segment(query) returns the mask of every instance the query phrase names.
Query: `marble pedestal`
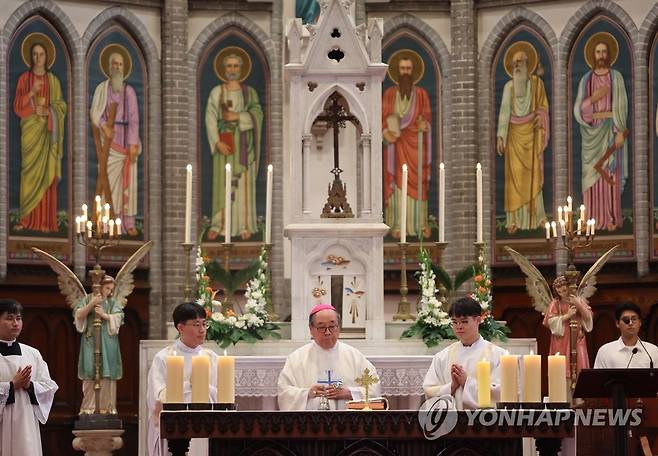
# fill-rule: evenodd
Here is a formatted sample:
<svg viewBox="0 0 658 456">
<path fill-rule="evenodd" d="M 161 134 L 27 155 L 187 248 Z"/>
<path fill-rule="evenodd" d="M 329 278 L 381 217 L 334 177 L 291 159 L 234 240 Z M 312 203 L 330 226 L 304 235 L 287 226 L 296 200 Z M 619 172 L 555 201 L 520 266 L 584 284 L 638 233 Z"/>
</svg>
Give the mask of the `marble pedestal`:
<svg viewBox="0 0 658 456">
<path fill-rule="evenodd" d="M 75 450 L 84 451 L 86 456 L 111 456 L 114 450 L 122 449 L 123 443 L 121 436 L 125 431 L 122 429 L 113 429 L 109 430 L 73 430 L 75 437 L 72 444 Z"/>
</svg>

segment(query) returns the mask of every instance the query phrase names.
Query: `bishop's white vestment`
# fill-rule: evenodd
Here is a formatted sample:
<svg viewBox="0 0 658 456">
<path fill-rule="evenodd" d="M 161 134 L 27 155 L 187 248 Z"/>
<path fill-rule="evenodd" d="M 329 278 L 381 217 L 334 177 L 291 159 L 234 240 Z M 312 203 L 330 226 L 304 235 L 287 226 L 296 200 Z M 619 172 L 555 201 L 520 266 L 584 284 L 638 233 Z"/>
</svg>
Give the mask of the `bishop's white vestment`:
<svg viewBox="0 0 658 456">
<path fill-rule="evenodd" d="M 164 456 L 169 454 L 166 439 L 161 439 L 159 426 L 160 422 L 160 412 L 166 399 L 167 357 L 173 354 L 184 357 L 184 370 L 183 401 L 187 403 L 191 402 L 191 385 L 190 381 L 192 356 L 205 355 L 210 358 L 210 402 L 216 402 L 217 362 L 217 355 L 212 351 L 199 346 L 195 348 L 188 347 L 178 339 L 170 346 L 163 349 L 156 354 L 148 374 L 147 397 L 148 419 L 148 456 Z M 191 439 L 188 456 L 206 456 L 208 452 L 208 439 L 196 439 Z"/>
<path fill-rule="evenodd" d="M 58 388 L 57 384 L 51 379 L 48 368 L 39 351 L 32 347 L 15 341 L 8 342 L 0 341 L 0 388 L 0 456 L 40 456 L 42 453 L 39 423 L 45 424 L 49 416 L 55 393 Z M 18 369 L 31 365 L 31 386 L 27 390 L 22 388 L 16 389 L 10 384 Z"/>
<path fill-rule="evenodd" d="M 492 401 L 498 401 L 500 397 L 500 357 L 509 353 L 507 351 L 485 340 L 481 337 L 470 346 L 465 346 L 460 342 L 455 342 L 435 355 L 423 383 L 423 388 L 428 398 L 451 394 L 451 366 L 456 363 L 462 366 L 468 375 L 464 388 L 460 387 L 454 393 L 455 405 L 458 410 L 478 408 L 476 370 L 477 362 L 486 359 L 491 363 L 491 379 Z"/>
<path fill-rule="evenodd" d="M 371 375 L 377 375 L 374 367 L 361 352 L 351 346 L 338 341 L 332 349 L 326 350 L 319 346 L 316 342 L 312 341 L 296 350 L 289 355 L 278 379 L 278 402 L 280 410 L 319 410 L 321 398 L 308 398 L 310 386 L 328 380 L 330 375 L 332 381 L 341 381 L 344 387 L 351 391 L 353 400 L 362 400 L 365 396 L 365 390 L 357 385 L 355 379 L 363 375 L 365 368 L 369 369 Z M 331 410 L 342 410 L 346 408 L 346 400 L 328 400 Z M 369 396 L 373 398 L 381 395 L 381 385 L 379 381 L 370 387 Z"/>
</svg>

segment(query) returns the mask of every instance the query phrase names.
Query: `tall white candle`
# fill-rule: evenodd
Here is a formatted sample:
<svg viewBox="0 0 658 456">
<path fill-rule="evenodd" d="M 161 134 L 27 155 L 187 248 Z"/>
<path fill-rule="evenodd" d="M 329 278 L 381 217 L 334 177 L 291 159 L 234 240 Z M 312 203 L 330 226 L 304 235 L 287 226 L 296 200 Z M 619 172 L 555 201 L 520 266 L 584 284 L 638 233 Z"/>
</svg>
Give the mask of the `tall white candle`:
<svg viewBox="0 0 658 456">
<path fill-rule="evenodd" d="M 552 235 L 553 237 L 557 237 L 557 225 L 555 221 L 552 221 L 551 224 L 552 231 Z"/>
<path fill-rule="evenodd" d="M 482 176 L 482 171 L 481 164 L 477 162 L 476 169 L 476 189 L 477 211 L 477 243 L 483 243 L 483 215 Z"/>
<path fill-rule="evenodd" d="M 232 177 L 231 166 L 228 162 L 225 167 L 225 218 L 224 222 L 225 234 L 225 243 L 227 244 L 231 243 L 231 191 L 232 187 L 231 182 Z"/>
<path fill-rule="evenodd" d="M 445 170 L 444 163 L 440 163 L 439 170 L 439 229 L 439 242 L 445 242 L 444 232 L 445 218 Z"/>
<path fill-rule="evenodd" d="M 271 237 L 272 197 L 273 173 L 273 168 L 272 164 L 269 164 L 267 170 L 266 198 L 266 208 L 265 231 L 265 235 L 264 240 L 265 244 L 271 244 Z"/>
<path fill-rule="evenodd" d="M 192 199 L 192 165 L 187 163 L 186 170 L 186 194 L 185 217 L 185 227 L 184 244 L 191 244 L 191 221 Z"/>
<path fill-rule="evenodd" d="M 400 243 L 406 243 L 406 232 L 407 210 L 407 193 L 408 175 L 408 171 L 407 164 L 403 164 L 402 169 L 402 189 L 400 209 Z"/>
</svg>

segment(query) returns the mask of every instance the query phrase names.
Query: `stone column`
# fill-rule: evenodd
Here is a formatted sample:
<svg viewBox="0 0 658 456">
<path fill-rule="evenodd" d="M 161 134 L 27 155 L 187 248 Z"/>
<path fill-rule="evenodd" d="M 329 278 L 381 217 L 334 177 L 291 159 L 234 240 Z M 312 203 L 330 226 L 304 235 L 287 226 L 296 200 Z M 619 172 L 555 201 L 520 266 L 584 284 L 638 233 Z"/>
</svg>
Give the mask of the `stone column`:
<svg viewBox="0 0 658 456">
<path fill-rule="evenodd" d="M 302 158 L 303 162 L 302 181 L 302 189 L 303 193 L 302 198 L 302 215 L 308 216 L 312 213 L 309 206 L 310 190 L 310 171 L 311 173 L 310 164 L 310 154 L 312 135 L 303 135 L 302 140 Z M 292 190 L 296 192 L 296 189 Z"/>
<path fill-rule="evenodd" d="M 451 106 L 452 110 L 451 133 L 451 150 L 446 155 L 446 166 L 450 184 L 446 189 L 446 207 L 449 213 L 446 237 L 450 242 L 444 264 L 452 271 L 460 270 L 467 264 L 475 261 L 475 249 L 473 244 L 476 239 L 476 190 L 475 167 L 478 161 L 477 138 L 476 70 L 477 48 L 476 14 L 474 0 L 452 0 L 451 5 Z M 485 241 L 488 237 L 489 225 L 484 224 Z M 489 219 L 485 212 L 484 221 Z"/>
<path fill-rule="evenodd" d="M 370 216 L 372 209 L 371 190 L 372 186 L 371 177 L 371 134 L 361 134 L 361 147 L 363 155 L 363 163 L 362 167 L 363 173 L 362 185 L 363 197 L 363 206 L 361 216 Z"/>
<path fill-rule="evenodd" d="M 185 165 L 194 157 L 188 143 L 188 121 L 189 117 L 187 69 L 188 11 L 187 0 L 164 0 L 162 21 L 162 122 L 163 126 L 162 171 L 163 196 L 162 201 L 163 219 L 162 228 L 162 260 L 163 284 L 152 284 L 163 289 L 163 308 L 161 314 L 161 337 L 165 337 L 165 322 L 170 319 L 173 308 L 183 300 L 183 290 L 185 281 L 182 244 L 184 233 L 185 190 Z"/>
</svg>

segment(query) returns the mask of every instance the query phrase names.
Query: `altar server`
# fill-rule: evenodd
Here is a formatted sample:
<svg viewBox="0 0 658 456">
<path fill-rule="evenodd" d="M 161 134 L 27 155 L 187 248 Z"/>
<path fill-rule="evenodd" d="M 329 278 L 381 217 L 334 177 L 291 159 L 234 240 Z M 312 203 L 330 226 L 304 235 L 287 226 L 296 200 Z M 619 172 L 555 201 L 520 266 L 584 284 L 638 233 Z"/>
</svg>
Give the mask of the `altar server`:
<svg viewBox="0 0 658 456">
<path fill-rule="evenodd" d="M 192 358 L 199 355 L 204 355 L 210 357 L 210 381 L 209 390 L 211 403 L 216 401 L 217 355 L 213 351 L 202 348 L 206 335 L 206 316 L 204 308 L 195 303 L 182 303 L 173 310 L 173 322 L 181 337 L 174 343 L 158 352 L 154 358 L 149 372 L 147 389 L 148 425 L 148 456 L 163 456 L 169 454 L 166 439 L 161 439 L 159 425 L 162 406 L 166 399 L 167 357 L 171 355 L 184 356 L 183 391 L 183 401 L 187 403 L 191 402 L 191 385 L 190 381 Z M 197 439 L 191 439 L 188 456 L 199 456 L 208 454 L 208 439 Z"/>
<path fill-rule="evenodd" d="M 492 402 L 500 399 L 500 375 L 499 371 L 501 355 L 508 354 L 507 351 L 483 339 L 479 333 L 479 327 L 481 320 L 481 305 L 469 296 L 458 300 L 451 307 L 449 313 L 453 330 L 459 341 L 452 344 L 435 355 L 423 383 L 423 388 L 428 398 L 449 395 L 453 396 L 456 408 L 460 410 L 477 408 L 477 391 L 476 366 L 478 362 L 484 359 L 491 363 L 491 380 Z"/>
<path fill-rule="evenodd" d="M 658 362 L 658 347 L 652 343 L 641 341 L 638 334 L 642 324 L 641 311 L 638 306 L 629 302 L 618 304 L 615 309 L 616 326 L 620 331 L 620 338 L 600 347 L 595 360 L 594 368 L 645 368 L 656 367 L 655 363 Z"/>
<path fill-rule="evenodd" d="M 45 424 L 51 409 L 55 392 L 59 387 L 50 377 L 48 367 L 38 350 L 30 346 L 17 342 L 23 326 L 22 316 L 23 312 L 22 306 L 14 299 L 0 299 L 0 306 L 0 455 L 21 455 L 38 456 L 42 453 L 39 423 Z"/>
<path fill-rule="evenodd" d="M 327 397 L 330 409 L 339 410 L 346 408 L 346 400 L 364 400 L 365 390 L 357 385 L 355 379 L 362 376 L 366 367 L 373 376 L 377 373 L 373 365 L 356 348 L 338 341 L 340 333 L 340 317 L 335 308 L 328 304 L 318 304 L 311 311 L 309 318 L 309 329 L 313 341 L 299 348 L 289 355 L 278 379 L 278 402 L 280 410 L 319 410 L 323 394 Z M 370 387 L 370 398 L 380 396 L 381 390 L 379 382 Z"/>
</svg>

